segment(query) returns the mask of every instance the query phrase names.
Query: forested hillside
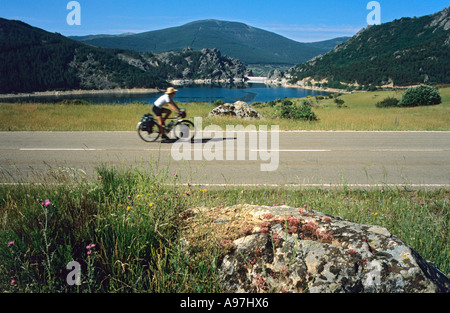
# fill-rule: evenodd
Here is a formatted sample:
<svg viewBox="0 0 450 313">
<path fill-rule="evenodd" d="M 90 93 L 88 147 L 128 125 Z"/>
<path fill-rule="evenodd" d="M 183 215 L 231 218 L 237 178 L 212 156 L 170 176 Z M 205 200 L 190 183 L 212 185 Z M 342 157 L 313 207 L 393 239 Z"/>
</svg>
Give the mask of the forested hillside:
<svg viewBox="0 0 450 313">
<path fill-rule="evenodd" d="M 59 34 L 51 33 L 31 26 L 19 21 L 12 21 L 0 18 L 0 93 L 25 92 L 53 90 L 84 89 L 106 89 L 118 87 L 128 88 L 133 87 L 153 87 L 166 85 L 165 79 L 157 76 L 153 70 L 144 71 L 117 58 L 114 51 L 90 46 L 67 38 Z"/>
<path fill-rule="evenodd" d="M 450 83 L 450 11 L 448 7 L 440 12 L 432 15 L 416 18 L 404 18 L 388 23 L 368 27 L 357 34 L 345 43 L 338 46 L 332 51 L 291 69 L 290 73 L 294 82 L 309 77 L 319 81 L 326 78 L 331 84 L 350 83 L 356 83 L 362 85 L 383 85 L 392 83 L 397 86 L 413 85 L 423 83 Z"/>
<path fill-rule="evenodd" d="M 236 79 L 243 80 L 246 74 L 246 68 L 239 60 L 224 56 L 216 49 L 203 49 L 199 51 L 187 48 L 182 51 L 156 54 L 148 53 L 141 53 L 129 50 L 100 48 L 85 44 L 65 37 L 59 34 L 51 33 L 31 26 L 19 21 L 12 21 L 0 18 L 0 93 L 11 93 L 56 90 L 87 89 L 142 88 L 166 87 L 169 79 L 204 79 L 232 81 Z"/>
</svg>

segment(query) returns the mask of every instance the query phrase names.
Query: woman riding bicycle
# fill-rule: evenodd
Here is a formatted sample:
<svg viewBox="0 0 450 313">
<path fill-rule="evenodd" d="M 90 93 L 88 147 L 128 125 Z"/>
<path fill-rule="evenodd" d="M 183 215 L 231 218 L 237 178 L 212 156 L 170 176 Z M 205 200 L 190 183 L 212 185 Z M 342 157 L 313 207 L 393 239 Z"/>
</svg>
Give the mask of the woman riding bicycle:
<svg viewBox="0 0 450 313">
<path fill-rule="evenodd" d="M 162 107 L 168 104 L 170 108 L 176 112 L 176 113 L 180 114 L 181 111 L 172 99 L 177 91 L 174 87 L 170 87 L 166 90 L 165 94 L 158 98 L 154 103 L 153 107 L 153 111 L 156 116 L 161 135 L 164 141 L 170 140 L 165 133 L 164 124 L 165 120 L 169 117 L 172 111 L 166 108 Z M 164 118 L 162 115 L 164 112 Z"/>
</svg>

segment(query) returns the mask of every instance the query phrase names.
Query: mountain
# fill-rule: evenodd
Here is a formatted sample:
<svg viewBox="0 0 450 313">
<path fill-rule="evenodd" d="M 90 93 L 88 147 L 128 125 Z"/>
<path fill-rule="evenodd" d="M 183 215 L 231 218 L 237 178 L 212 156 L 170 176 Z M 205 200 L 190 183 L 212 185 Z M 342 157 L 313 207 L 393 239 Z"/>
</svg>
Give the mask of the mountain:
<svg viewBox="0 0 450 313">
<path fill-rule="evenodd" d="M 370 26 L 362 30 L 349 40 L 327 53 L 312 59 L 305 63 L 297 65 L 289 71 L 293 82 L 308 78 L 318 81 L 325 79 L 329 81 L 329 85 L 341 85 L 341 83 L 357 83 L 361 85 L 378 85 L 393 84 L 397 86 L 403 86 L 424 83 L 450 83 L 450 8 L 447 8 L 438 13 L 416 18 L 404 18 L 380 25 Z"/>
<path fill-rule="evenodd" d="M 288 39 L 277 34 L 237 22 L 213 20 L 202 20 L 189 23 L 181 26 L 136 34 L 108 35 L 99 35 L 70 38 L 96 46 L 111 48 L 129 49 L 141 52 L 157 52 L 180 51 L 187 47 L 197 50 L 205 48 L 215 48 L 225 55 L 241 60 L 245 64 L 288 64 L 293 65 L 304 62 L 320 54 L 325 53 L 334 48 L 336 44 L 349 39 L 344 37 L 321 43 L 302 43 Z"/>
<path fill-rule="evenodd" d="M 145 71 L 151 70 L 161 77 L 171 80 L 208 80 L 212 82 L 228 82 L 232 83 L 236 80 L 242 82 L 246 76 L 247 70 L 243 63 L 239 60 L 222 55 L 219 50 L 205 48 L 199 51 L 191 48 L 186 48 L 181 51 L 173 52 L 167 52 L 154 54 L 145 52 L 137 52 L 129 50 L 121 50 L 115 49 L 119 58 L 124 61 Z"/>
<path fill-rule="evenodd" d="M 231 81 L 236 78 L 241 80 L 245 77 L 246 67 L 238 60 L 224 56 L 216 49 L 205 49 L 198 51 L 188 49 L 178 52 L 157 54 L 143 53 L 128 50 L 99 48 L 70 39 L 56 33 L 50 33 L 38 28 L 33 27 L 20 21 L 13 21 L 0 18 L 0 93 L 11 93 L 56 90 L 87 89 L 142 88 L 166 87 L 168 79 L 199 79 L 226 80 Z"/>
<path fill-rule="evenodd" d="M 155 71 L 145 71 L 129 64 L 119 59 L 114 51 L 90 46 L 65 37 L 59 34 L 50 33 L 38 28 L 33 27 L 20 21 L 7 20 L 0 18 L 0 93 L 27 92 L 55 90 L 86 89 L 109 89 L 119 87 L 125 88 L 138 87 L 152 87 L 168 85 L 165 81 L 156 75 Z"/>
</svg>

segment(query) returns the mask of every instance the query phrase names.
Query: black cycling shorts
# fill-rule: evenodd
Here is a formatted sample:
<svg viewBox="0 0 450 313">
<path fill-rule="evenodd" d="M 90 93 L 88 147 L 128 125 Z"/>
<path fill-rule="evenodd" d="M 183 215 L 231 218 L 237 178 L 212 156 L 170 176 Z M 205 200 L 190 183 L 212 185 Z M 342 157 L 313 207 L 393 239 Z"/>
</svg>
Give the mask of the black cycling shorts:
<svg viewBox="0 0 450 313">
<path fill-rule="evenodd" d="M 154 112 L 156 116 L 161 116 L 164 110 L 163 108 L 158 107 L 154 105 L 153 108 L 153 112 Z"/>
</svg>

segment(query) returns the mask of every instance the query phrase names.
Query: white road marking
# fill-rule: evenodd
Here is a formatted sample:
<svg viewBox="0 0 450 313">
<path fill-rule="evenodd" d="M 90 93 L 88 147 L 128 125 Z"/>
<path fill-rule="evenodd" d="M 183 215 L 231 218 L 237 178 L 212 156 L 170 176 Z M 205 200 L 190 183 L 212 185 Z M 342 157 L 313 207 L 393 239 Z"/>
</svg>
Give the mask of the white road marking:
<svg viewBox="0 0 450 313">
<path fill-rule="evenodd" d="M 106 149 L 99 149 L 81 148 L 21 148 L 18 150 L 23 151 L 103 151 Z"/>
<path fill-rule="evenodd" d="M 352 188 L 374 188 L 378 187 L 382 188 L 391 187 L 398 187 L 421 188 L 427 187 L 434 188 L 450 188 L 450 184 L 393 184 L 341 184 L 279 184 L 225 184 L 203 183 L 190 183 L 191 186 L 214 187 L 276 187 L 303 188 L 307 187 L 308 188 L 316 187 L 321 188 L 349 187 Z M 177 184 L 180 185 L 187 185 L 185 184 Z"/>
<path fill-rule="evenodd" d="M 253 149 L 250 151 L 255 152 L 330 152 L 333 150 L 316 149 L 318 150 L 312 149 Z"/>
</svg>

